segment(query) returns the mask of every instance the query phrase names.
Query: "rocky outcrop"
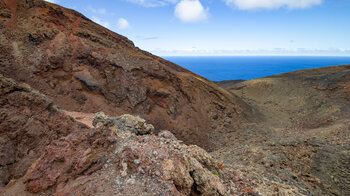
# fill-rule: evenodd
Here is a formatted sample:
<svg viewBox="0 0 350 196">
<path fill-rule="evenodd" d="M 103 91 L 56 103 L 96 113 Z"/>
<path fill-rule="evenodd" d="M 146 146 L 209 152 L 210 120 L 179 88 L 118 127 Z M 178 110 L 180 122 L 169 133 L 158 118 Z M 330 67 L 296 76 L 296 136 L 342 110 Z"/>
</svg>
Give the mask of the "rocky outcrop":
<svg viewBox="0 0 350 196">
<path fill-rule="evenodd" d="M 154 128 L 152 124 L 147 124 L 144 119 L 130 115 L 123 115 L 116 118 L 109 118 L 102 112 L 95 114 L 94 119 L 92 124 L 96 127 L 106 126 L 110 129 L 114 131 L 131 132 L 136 135 L 144 135 L 151 134 L 154 132 Z"/>
<path fill-rule="evenodd" d="M 139 127 L 137 124 L 141 123 L 143 128 L 152 126 L 145 123 L 143 119 L 129 115 L 125 115 L 118 117 L 107 117 L 101 113 L 95 115 L 95 128 L 83 132 L 79 131 L 54 141 L 45 148 L 45 153 L 30 167 L 22 181 L 14 182 L 6 187 L 5 194 L 19 187 L 17 184 L 23 183 L 22 189 L 27 190 L 26 194 L 38 194 L 47 193 L 55 195 L 209 195 L 270 195 L 274 194 L 289 195 L 301 195 L 296 187 L 290 186 L 270 180 L 266 180 L 262 175 L 249 171 L 245 168 L 239 168 L 217 162 L 212 156 L 200 147 L 194 145 L 186 146 L 169 131 L 161 131 L 156 135 L 144 134 L 140 135 L 138 131 Z"/>
<path fill-rule="evenodd" d="M 215 84 L 172 63 L 139 49 L 128 39 L 96 24 L 75 11 L 39 0 L 0 0 L 0 35 L 0 73 L 30 85 L 52 99 L 64 110 L 79 112 L 92 113 L 102 111 L 111 116 L 117 116 L 127 113 L 138 115 L 152 123 L 157 130 L 167 129 L 189 144 L 196 144 L 209 150 L 217 148 L 223 144 L 222 133 L 238 128 L 242 121 L 246 121 L 250 111 L 248 107 L 241 100 Z"/>
<path fill-rule="evenodd" d="M 105 118 L 105 120 L 98 119 L 97 128 L 84 132 L 79 132 L 57 141 L 46 147 L 46 151 L 42 156 L 28 171 L 26 175 L 27 189 L 35 193 L 55 189 L 55 194 L 60 195 L 119 195 L 189 195 L 193 193 L 200 195 L 227 195 L 229 189 L 225 186 L 219 176 L 221 172 L 217 164 L 206 151 L 196 146 L 187 146 L 178 140 L 168 131 L 163 131 L 157 135 L 139 135 L 139 127 L 128 126 L 142 122 L 140 118 L 129 115 L 115 118 Z"/>
</svg>

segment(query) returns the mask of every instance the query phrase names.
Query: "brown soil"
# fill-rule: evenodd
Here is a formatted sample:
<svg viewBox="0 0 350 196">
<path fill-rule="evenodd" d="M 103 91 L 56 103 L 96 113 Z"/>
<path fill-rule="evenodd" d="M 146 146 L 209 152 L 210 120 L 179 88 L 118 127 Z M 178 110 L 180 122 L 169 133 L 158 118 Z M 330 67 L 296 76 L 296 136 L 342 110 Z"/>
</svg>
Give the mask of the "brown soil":
<svg viewBox="0 0 350 196">
<path fill-rule="evenodd" d="M 69 111 L 63 111 L 65 114 L 72 117 L 77 121 L 86 125 L 91 128 L 93 127 L 93 120 L 94 114 L 92 113 L 73 112 Z"/>
</svg>

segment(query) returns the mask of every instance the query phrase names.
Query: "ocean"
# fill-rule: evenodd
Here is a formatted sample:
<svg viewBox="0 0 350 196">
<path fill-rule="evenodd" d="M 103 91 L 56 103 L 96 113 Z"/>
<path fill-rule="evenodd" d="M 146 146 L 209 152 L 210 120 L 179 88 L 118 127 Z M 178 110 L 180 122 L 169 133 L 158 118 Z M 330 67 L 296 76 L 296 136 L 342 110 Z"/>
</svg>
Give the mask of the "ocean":
<svg viewBox="0 0 350 196">
<path fill-rule="evenodd" d="M 179 65 L 212 81 L 233 80 L 240 80 L 238 79 L 246 80 L 264 77 L 298 70 L 338 65 L 350 64 L 350 57 L 329 57 L 321 56 L 323 57 L 287 56 L 235 56 L 225 57 L 209 56 L 183 57 L 167 56 L 163 58 Z"/>
</svg>

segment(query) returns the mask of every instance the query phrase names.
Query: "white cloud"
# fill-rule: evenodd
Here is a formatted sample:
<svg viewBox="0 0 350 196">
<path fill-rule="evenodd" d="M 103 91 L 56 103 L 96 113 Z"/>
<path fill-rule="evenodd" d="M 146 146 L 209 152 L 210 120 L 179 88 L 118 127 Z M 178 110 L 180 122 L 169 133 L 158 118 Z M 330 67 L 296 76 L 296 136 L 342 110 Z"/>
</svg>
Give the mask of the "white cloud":
<svg viewBox="0 0 350 196">
<path fill-rule="evenodd" d="M 99 18 L 95 16 L 94 16 L 90 19 L 93 21 L 96 23 L 97 23 L 107 28 L 111 27 L 110 26 L 109 22 L 105 21 L 103 21 Z"/>
<path fill-rule="evenodd" d="M 290 9 L 306 8 L 321 4 L 324 0 L 223 0 L 225 1 L 227 5 L 234 6 L 238 7 L 238 8 L 243 10 L 258 9 L 277 9 L 282 7 L 286 7 Z"/>
<path fill-rule="evenodd" d="M 106 9 L 102 8 L 100 8 L 96 9 L 91 6 L 88 6 L 88 10 L 96 14 L 99 14 L 106 15 L 107 13 Z"/>
<path fill-rule="evenodd" d="M 203 49 L 192 47 L 193 48 L 179 49 L 164 49 L 160 48 L 152 49 L 149 51 L 160 56 L 345 56 L 350 57 L 350 48 L 328 48 L 323 49 L 317 48 L 299 48 L 291 49 L 283 48 L 261 49 L 239 49 L 233 50 L 221 49 L 207 49 L 201 48 Z"/>
<path fill-rule="evenodd" d="M 176 5 L 175 10 L 175 16 L 184 22 L 194 22 L 203 21 L 207 19 L 208 17 L 208 9 L 204 9 L 202 5 L 199 0 L 182 0 Z"/>
<path fill-rule="evenodd" d="M 118 25 L 117 25 L 119 29 L 126 29 L 131 27 L 128 21 L 124 18 L 119 18 L 118 21 Z"/>
<path fill-rule="evenodd" d="M 125 0 L 132 3 L 138 4 L 145 7 L 153 7 L 164 6 L 170 4 L 174 4 L 179 0 Z"/>
</svg>

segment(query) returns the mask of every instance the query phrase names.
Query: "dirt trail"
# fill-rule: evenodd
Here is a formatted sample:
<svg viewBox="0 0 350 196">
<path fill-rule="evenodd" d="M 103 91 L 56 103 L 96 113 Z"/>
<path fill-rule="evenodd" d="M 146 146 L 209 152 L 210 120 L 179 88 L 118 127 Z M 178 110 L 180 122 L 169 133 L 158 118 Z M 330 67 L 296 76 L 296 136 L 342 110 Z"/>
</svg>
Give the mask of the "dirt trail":
<svg viewBox="0 0 350 196">
<path fill-rule="evenodd" d="M 91 128 L 93 128 L 93 124 L 92 124 L 94 115 L 93 113 L 73 112 L 75 111 L 65 111 L 64 109 L 64 113 L 72 117 L 77 121 L 86 125 Z"/>
</svg>

